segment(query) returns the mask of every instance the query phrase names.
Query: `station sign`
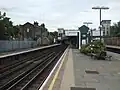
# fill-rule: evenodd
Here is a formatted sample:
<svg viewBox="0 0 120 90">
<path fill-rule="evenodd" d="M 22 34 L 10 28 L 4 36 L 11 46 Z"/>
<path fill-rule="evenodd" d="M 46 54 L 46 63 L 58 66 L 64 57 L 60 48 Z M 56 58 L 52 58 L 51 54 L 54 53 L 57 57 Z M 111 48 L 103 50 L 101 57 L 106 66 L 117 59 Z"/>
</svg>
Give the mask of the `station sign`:
<svg viewBox="0 0 120 90">
<path fill-rule="evenodd" d="M 74 31 L 65 31 L 65 36 L 78 36 L 78 32 L 73 30 Z"/>
</svg>

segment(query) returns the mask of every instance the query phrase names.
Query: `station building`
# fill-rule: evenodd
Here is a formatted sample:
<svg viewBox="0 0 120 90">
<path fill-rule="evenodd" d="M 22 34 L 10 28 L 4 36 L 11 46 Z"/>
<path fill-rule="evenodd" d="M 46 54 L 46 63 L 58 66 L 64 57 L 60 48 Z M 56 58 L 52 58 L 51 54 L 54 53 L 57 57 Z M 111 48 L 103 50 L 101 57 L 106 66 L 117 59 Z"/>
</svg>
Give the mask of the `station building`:
<svg viewBox="0 0 120 90">
<path fill-rule="evenodd" d="M 82 26 L 76 30 L 77 29 L 70 29 L 58 28 L 58 40 L 62 42 L 63 43 L 71 45 L 73 47 L 81 49 L 80 48 L 83 43 L 84 44 L 88 43 L 88 39 L 89 37 L 88 33 L 89 29 L 87 26 L 84 25 Z"/>
</svg>

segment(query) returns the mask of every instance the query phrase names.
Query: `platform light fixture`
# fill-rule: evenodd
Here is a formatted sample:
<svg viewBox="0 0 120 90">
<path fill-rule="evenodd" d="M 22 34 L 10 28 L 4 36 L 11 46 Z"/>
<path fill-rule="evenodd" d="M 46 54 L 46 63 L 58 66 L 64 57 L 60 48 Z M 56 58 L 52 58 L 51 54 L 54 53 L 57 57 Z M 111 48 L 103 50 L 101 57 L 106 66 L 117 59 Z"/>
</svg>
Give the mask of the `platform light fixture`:
<svg viewBox="0 0 120 90">
<path fill-rule="evenodd" d="M 96 7 L 91 7 L 93 8 L 91 9 L 100 10 L 100 27 L 101 25 L 101 11 L 104 10 L 108 10 L 109 8 L 110 7 L 101 6 L 103 7 L 98 6 Z M 100 43 L 101 41 L 101 27 L 100 29 Z"/>
</svg>

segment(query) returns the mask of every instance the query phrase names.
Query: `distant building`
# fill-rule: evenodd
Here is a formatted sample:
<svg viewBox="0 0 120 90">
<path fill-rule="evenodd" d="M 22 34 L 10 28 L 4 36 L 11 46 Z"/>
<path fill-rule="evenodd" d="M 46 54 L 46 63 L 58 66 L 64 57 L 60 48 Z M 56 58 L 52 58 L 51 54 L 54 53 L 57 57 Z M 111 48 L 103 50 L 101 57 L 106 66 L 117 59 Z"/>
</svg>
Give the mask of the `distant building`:
<svg viewBox="0 0 120 90">
<path fill-rule="evenodd" d="M 41 33 L 42 29 L 41 26 L 39 26 L 37 22 L 34 22 L 34 28 L 35 34 L 35 38 L 37 38 L 37 39 L 41 37 L 41 35 L 42 31 Z"/>
<path fill-rule="evenodd" d="M 78 34 L 78 32 L 77 34 L 78 30 L 70 29 L 58 28 L 58 40 L 62 40 L 66 38 L 68 36 L 77 36 Z"/>
<path fill-rule="evenodd" d="M 64 28 L 58 28 L 58 40 L 63 40 L 61 39 L 65 36 L 65 32 Z"/>
<path fill-rule="evenodd" d="M 34 24 L 32 24 L 28 22 L 26 23 L 25 24 L 20 26 L 21 38 L 23 40 L 35 40 L 33 39 L 41 37 L 41 28 L 36 21 L 35 23 L 34 21 Z"/>
<path fill-rule="evenodd" d="M 79 27 L 79 31 L 81 32 L 81 37 L 80 35 L 81 39 L 80 43 L 82 43 L 79 45 L 86 44 L 89 42 L 90 42 L 91 38 L 87 36 L 89 36 L 88 33 L 89 29 L 86 25 L 82 25 L 84 26 Z"/>
<path fill-rule="evenodd" d="M 107 36 L 110 36 L 110 32 L 111 20 L 102 20 L 101 24 L 102 24 L 103 35 L 105 36 L 109 35 Z"/>
</svg>

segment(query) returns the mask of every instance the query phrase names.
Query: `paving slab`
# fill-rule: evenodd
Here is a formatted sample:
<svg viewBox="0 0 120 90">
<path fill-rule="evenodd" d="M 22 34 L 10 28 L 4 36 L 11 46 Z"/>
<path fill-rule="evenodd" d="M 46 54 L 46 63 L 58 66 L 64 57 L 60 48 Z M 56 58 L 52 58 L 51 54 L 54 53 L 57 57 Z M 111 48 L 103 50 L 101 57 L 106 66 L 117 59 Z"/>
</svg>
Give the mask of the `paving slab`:
<svg viewBox="0 0 120 90">
<path fill-rule="evenodd" d="M 107 54 L 110 56 L 112 56 L 112 59 L 116 60 L 120 60 L 120 54 L 108 51 L 107 50 Z"/>
<path fill-rule="evenodd" d="M 96 88 L 96 90 L 120 90 L 120 61 L 117 59 L 112 58 L 112 61 L 98 60 L 94 60 L 90 58 L 90 57 L 80 53 L 80 51 L 76 49 L 72 49 L 73 59 L 74 74 L 75 82 L 75 86 L 80 87 L 78 86 L 83 87 L 92 88 Z M 86 70 L 95 71 L 99 72 L 99 74 L 87 73 L 85 72 Z"/>
<path fill-rule="evenodd" d="M 74 77 L 73 66 L 73 62 L 72 49 L 69 50 L 68 60 L 66 64 L 64 72 L 63 77 L 60 88 L 60 90 L 70 90 L 70 87 L 74 86 Z"/>
</svg>

